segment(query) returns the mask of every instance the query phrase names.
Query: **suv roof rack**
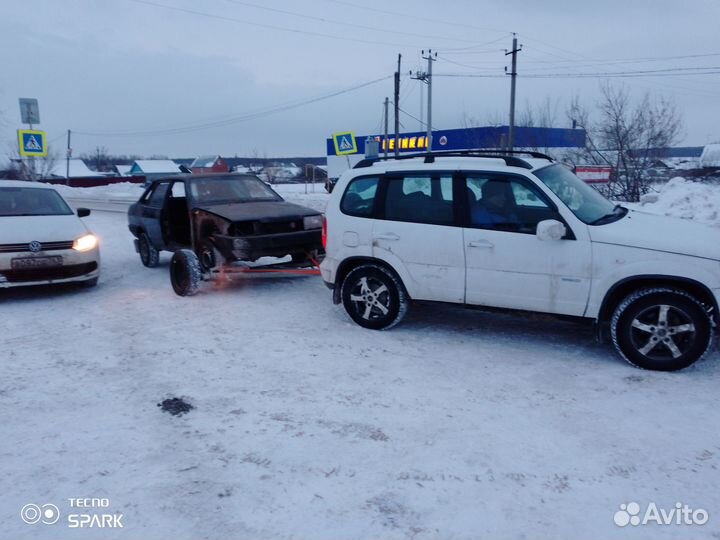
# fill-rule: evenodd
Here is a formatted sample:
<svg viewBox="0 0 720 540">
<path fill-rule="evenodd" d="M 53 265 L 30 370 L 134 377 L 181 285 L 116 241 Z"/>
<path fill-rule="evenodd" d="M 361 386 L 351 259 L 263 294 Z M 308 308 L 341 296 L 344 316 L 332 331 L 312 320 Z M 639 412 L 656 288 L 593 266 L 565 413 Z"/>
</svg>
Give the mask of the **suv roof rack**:
<svg viewBox="0 0 720 540">
<path fill-rule="evenodd" d="M 521 167 L 527 169 L 534 168 L 527 161 L 515 156 L 516 154 L 527 155 L 533 158 L 546 159 L 551 162 L 554 161 L 550 156 L 542 153 L 533 151 L 507 150 L 464 150 L 460 151 L 436 151 L 402 155 L 397 157 L 393 156 L 372 158 L 367 158 L 360 161 L 353 167 L 354 169 L 370 167 L 375 163 L 382 161 L 400 160 L 424 157 L 424 163 L 433 163 L 436 157 L 485 157 L 503 159 L 507 166 Z"/>
</svg>

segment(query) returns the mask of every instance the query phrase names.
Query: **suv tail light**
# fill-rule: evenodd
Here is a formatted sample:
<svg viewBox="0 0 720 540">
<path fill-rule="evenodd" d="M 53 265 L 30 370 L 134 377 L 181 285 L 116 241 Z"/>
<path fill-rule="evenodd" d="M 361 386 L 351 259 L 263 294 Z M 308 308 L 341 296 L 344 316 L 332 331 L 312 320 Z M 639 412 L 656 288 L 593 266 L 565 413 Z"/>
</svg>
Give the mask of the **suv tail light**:
<svg viewBox="0 0 720 540">
<path fill-rule="evenodd" d="M 325 216 L 326 215 L 323 215 L 322 228 L 322 245 L 324 249 L 327 247 L 327 220 Z"/>
</svg>

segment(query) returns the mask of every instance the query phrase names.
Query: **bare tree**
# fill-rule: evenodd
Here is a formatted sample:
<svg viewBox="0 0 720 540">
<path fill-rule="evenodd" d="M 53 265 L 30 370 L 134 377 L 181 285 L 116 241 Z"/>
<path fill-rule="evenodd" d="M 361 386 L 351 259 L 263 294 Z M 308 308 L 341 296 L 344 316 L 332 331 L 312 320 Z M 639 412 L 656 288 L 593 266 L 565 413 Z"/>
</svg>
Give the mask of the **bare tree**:
<svg viewBox="0 0 720 540">
<path fill-rule="evenodd" d="M 529 100 L 525 102 L 525 107 L 518 117 L 517 127 L 542 127 L 549 128 L 557 126 L 560 106 L 559 98 L 554 100 L 548 95 L 542 102 L 535 106 L 530 103 Z"/>
<path fill-rule="evenodd" d="M 573 165 L 581 164 L 604 165 L 613 166 L 613 162 L 603 151 L 599 149 L 597 144 L 595 127 L 591 119 L 589 110 L 583 105 L 578 96 L 575 96 L 571 101 L 567 109 L 566 114 L 572 125 L 583 129 L 586 134 L 584 147 L 570 150 L 566 152 L 565 159 Z"/>
<path fill-rule="evenodd" d="M 8 155 L 11 170 L 17 179 L 35 181 L 52 177 L 55 168 L 58 162 L 58 153 L 49 148 L 46 157 L 21 157 L 16 143 L 12 143 Z"/>
<path fill-rule="evenodd" d="M 92 153 L 86 153 L 81 155 L 80 158 L 87 163 L 93 163 L 96 171 L 100 172 L 112 170 L 113 158 L 109 153 L 106 147 L 97 146 Z"/>
<path fill-rule="evenodd" d="M 681 129 L 681 118 L 674 103 L 664 98 L 655 98 L 646 93 L 639 102 L 633 104 L 629 91 L 623 87 L 615 87 L 605 82 L 601 87 L 601 98 L 597 105 L 598 119 L 594 122 L 590 119 L 590 115 L 577 98 L 573 99 L 567 115 L 586 131 L 586 146 L 574 156 L 578 163 L 607 164 L 615 169 L 614 179 L 607 187 L 607 195 L 619 200 L 638 202 L 641 196 L 649 191 L 651 180 L 647 173 L 652 161 L 658 157 L 657 150 L 671 146 L 677 142 Z"/>
</svg>

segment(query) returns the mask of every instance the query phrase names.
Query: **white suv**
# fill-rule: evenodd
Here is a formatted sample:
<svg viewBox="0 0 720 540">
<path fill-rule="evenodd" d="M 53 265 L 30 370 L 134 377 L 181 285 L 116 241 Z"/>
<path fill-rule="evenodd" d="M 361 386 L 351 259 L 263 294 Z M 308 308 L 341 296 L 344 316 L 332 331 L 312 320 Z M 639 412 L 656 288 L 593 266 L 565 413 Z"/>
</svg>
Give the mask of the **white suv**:
<svg viewBox="0 0 720 540">
<path fill-rule="evenodd" d="M 720 294 L 720 236 L 715 229 L 694 222 L 652 215 L 613 204 L 574 175 L 568 168 L 538 153 L 478 154 L 438 154 L 394 160 L 364 160 L 340 177 L 328 203 L 324 236 L 327 254 L 321 266 L 322 277 L 354 321 L 365 328 L 386 329 L 400 322 L 411 300 L 434 301 L 555 314 L 595 321 L 600 339 L 610 336 L 619 353 L 630 363 L 641 368 L 670 371 L 687 367 L 711 349 Z"/>
</svg>

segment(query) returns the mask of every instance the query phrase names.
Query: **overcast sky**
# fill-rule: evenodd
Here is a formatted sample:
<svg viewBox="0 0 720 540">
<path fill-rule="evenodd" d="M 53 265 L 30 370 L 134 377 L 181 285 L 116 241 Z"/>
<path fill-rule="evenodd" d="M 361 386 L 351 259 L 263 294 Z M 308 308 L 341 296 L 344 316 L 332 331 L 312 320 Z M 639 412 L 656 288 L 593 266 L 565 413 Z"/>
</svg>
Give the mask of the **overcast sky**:
<svg viewBox="0 0 720 540">
<path fill-rule="evenodd" d="M 13 142 L 20 121 L 18 97 L 39 98 L 41 123 L 56 151 L 64 149 L 66 129 L 72 129 L 75 155 L 105 146 L 111 153 L 155 154 L 182 157 L 216 153 L 242 156 L 325 155 L 325 139 L 334 132 L 351 130 L 360 135 L 380 131 L 383 99 L 392 96 L 392 78 L 324 100 L 272 114 L 242 119 L 247 115 L 315 99 L 393 74 L 398 52 L 403 54 L 401 107 L 411 115 L 420 118 L 422 83 L 409 79 L 407 70 L 420 68 L 420 49 L 438 50 L 433 89 L 433 126 L 439 129 L 463 127 L 463 118 L 474 117 L 481 125 L 493 118 L 507 124 L 510 80 L 502 74 L 507 61 L 503 49 L 510 48 L 513 31 L 524 48 L 519 55 L 518 111 L 550 99 L 557 111 L 558 126 L 566 126 L 564 110 L 568 100 L 577 94 L 590 105 L 598 97 L 599 78 L 525 78 L 521 75 L 616 72 L 720 65 L 720 0 L 607 0 L 590 2 L 574 0 L 457 0 L 453 1 L 307 0 L 36 0 L 29 2 L 3 1 L 0 29 L 0 141 L 3 155 Z M 681 71 L 679 76 L 611 79 L 638 96 L 647 91 L 674 99 L 684 117 L 683 144 L 700 145 L 720 139 L 720 74 L 694 76 Z M 420 130 L 419 121 L 402 114 L 404 131 Z M 470 73 L 495 77 L 455 78 L 441 75 Z M 713 55 L 695 58 L 667 59 L 674 56 Z"/>
</svg>

